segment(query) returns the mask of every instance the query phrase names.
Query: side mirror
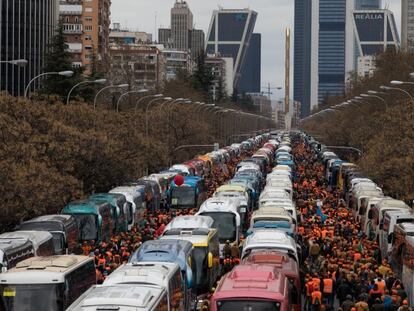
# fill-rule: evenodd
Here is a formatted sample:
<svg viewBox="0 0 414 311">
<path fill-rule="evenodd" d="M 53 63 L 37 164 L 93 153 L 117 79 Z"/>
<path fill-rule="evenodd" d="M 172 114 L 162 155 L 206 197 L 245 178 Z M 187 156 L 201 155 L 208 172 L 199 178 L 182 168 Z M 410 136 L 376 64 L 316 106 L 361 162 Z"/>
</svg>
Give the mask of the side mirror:
<svg viewBox="0 0 414 311">
<path fill-rule="evenodd" d="M 210 251 L 208 254 L 208 267 L 209 269 L 213 268 L 213 255 Z"/>
<path fill-rule="evenodd" d="M 1 269 L 1 273 L 6 273 L 7 271 L 7 267 L 3 266 Z"/>
</svg>

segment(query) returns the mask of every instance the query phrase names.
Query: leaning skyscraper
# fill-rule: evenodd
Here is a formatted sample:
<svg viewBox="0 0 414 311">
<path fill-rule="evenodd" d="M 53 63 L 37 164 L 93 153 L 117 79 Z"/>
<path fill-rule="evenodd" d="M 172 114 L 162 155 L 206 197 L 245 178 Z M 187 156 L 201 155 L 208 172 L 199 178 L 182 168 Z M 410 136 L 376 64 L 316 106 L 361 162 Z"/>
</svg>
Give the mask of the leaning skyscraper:
<svg viewBox="0 0 414 311">
<path fill-rule="evenodd" d="M 222 9 L 214 11 L 210 25 L 206 42 L 206 54 L 219 54 L 225 57 L 232 57 L 234 65 L 234 83 L 233 88 L 238 89 L 239 87 L 249 46 L 256 20 L 257 14 L 256 12 L 248 9 Z"/>
</svg>

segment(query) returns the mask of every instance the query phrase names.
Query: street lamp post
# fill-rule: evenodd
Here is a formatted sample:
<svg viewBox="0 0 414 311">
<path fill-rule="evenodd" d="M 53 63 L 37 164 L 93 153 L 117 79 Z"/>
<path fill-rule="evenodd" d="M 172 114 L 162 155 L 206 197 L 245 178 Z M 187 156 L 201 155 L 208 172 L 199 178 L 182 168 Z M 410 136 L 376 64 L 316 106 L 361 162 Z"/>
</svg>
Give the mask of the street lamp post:
<svg viewBox="0 0 414 311">
<path fill-rule="evenodd" d="M 110 85 L 105 87 L 98 91 L 94 98 L 94 109 L 96 109 L 97 103 L 97 99 L 100 94 L 104 91 L 111 88 L 124 88 L 129 86 L 129 84 L 120 84 L 118 85 Z"/>
<path fill-rule="evenodd" d="M 164 97 L 162 98 L 155 98 L 148 103 L 146 108 L 145 115 L 146 133 L 146 138 L 148 138 L 149 131 L 148 128 L 148 112 L 151 105 L 158 100 L 165 100 L 169 101 L 173 99 L 170 97 Z"/>
<path fill-rule="evenodd" d="M 69 77 L 73 76 L 74 72 L 69 70 L 68 71 L 52 72 L 41 73 L 30 80 L 25 89 L 24 93 L 24 97 L 27 99 L 30 86 L 35 80 L 41 77 L 49 75 L 59 75 L 65 77 Z"/>
<path fill-rule="evenodd" d="M 411 94 L 407 91 L 401 88 L 385 86 L 380 86 L 380 89 L 385 90 L 383 91 L 392 90 L 399 91 L 405 94 L 410 98 L 412 104 L 413 102 L 414 104 L 414 99 Z"/>
<path fill-rule="evenodd" d="M 106 83 L 107 80 L 105 79 L 97 79 L 99 80 L 90 81 L 86 81 L 80 82 L 73 86 L 69 92 L 67 96 L 66 104 L 68 105 L 70 100 L 71 93 L 73 92 L 75 88 L 81 85 L 88 84 L 92 84 L 96 83 L 98 84 L 102 84 Z"/>
<path fill-rule="evenodd" d="M 119 106 L 122 99 L 126 96 L 130 94 L 139 94 L 148 92 L 148 90 L 144 89 L 140 89 L 142 90 L 133 91 L 129 91 L 125 93 L 121 94 L 117 101 L 116 106 L 116 111 L 119 112 Z"/>
<path fill-rule="evenodd" d="M 28 63 L 29 62 L 25 59 L 17 59 L 15 60 L 10 60 L 0 61 L 0 63 L 5 63 L 13 65 L 20 67 L 25 67 Z"/>
</svg>

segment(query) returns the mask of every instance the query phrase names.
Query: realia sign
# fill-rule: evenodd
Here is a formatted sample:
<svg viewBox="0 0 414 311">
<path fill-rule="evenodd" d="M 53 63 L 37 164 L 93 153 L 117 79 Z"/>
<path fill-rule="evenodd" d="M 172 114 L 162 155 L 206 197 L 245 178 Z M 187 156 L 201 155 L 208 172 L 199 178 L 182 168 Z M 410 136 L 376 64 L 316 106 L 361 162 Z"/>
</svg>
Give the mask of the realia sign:
<svg viewBox="0 0 414 311">
<path fill-rule="evenodd" d="M 384 14 L 382 13 L 356 13 L 355 15 L 354 13 L 355 19 L 356 20 L 383 20 L 384 18 Z"/>
</svg>

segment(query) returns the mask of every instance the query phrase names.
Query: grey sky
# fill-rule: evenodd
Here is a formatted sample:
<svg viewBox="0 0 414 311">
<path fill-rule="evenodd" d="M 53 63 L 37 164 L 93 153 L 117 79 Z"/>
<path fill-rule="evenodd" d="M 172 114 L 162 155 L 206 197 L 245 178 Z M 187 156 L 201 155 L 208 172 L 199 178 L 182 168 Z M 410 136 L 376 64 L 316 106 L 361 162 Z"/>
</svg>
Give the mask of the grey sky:
<svg viewBox="0 0 414 311">
<path fill-rule="evenodd" d="M 194 17 L 194 22 L 196 27 L 207 32 L 211 17 L 212 11 L 220 6 L 224 8 L 249 8 L 258 12 L 258 16 L 255 29 L 254 31 L 262 34 L 262 86 L 266 86 L 269 82 L 272 87 L 283 85 L 284 73 L 284 31 L 285 27 L 289 27 L 293 28 L 294 0 L 187 0 Z M 157 15 L 157 28 L 162 26 L 168 27 L 170 23 L 170 10 L 176 0 L 112 0 L 111 15 L 112 22 L 120 22 L 121 26 L 129 29 L 155 33 L 155 15 Z M 395 15 L 397 26 L 400 27 L 400 4 L 401 0 L 383 0 L 383 6 L 388 5 Z M 277 93 L 277 97 L 283 94 Z M 292 49 L 293 47 L 293 36 L 292 38 Z"/>
</svg>

